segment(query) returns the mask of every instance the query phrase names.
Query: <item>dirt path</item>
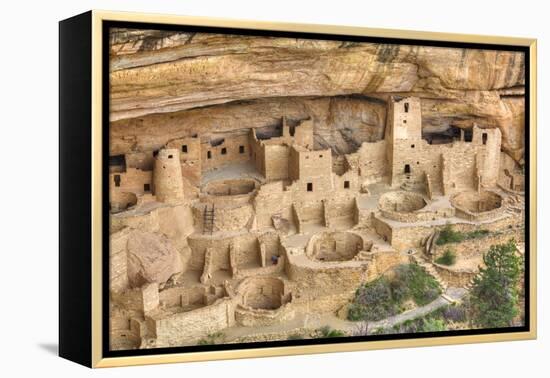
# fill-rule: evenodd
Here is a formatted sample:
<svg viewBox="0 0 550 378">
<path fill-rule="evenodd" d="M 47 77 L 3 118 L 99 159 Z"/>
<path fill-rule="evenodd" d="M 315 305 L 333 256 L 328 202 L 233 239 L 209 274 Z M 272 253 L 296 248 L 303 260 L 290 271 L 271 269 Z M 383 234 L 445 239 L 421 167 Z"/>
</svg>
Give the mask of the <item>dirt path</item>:
<svg viewBox="0 0 550 378">
<path fill-rule="evenodd" d="M 315 329 L 326 326 L 353 334 L 358 330 L 360 323 L 341 319 L 332 314 L 315 314 L 313 315 L 302 315 L 282 324 L 260 327 L 232 327 L 225 330 L 226 341 L 230 342 L 241 337 L 252 337 L 256 336 L 261 337 L 262 335 L 289 334 L 294 330 L 297 332 L 304 328 Z M 444 294 L 428 304 L 376 322 L 369 322 L 369 330 L 381 328 L 389 328 L 406 321 L 424 316 L 450 303 L 449 299 L 452 301 L 457 301 L 464 297 L 467 291 L 462 288 L 448 288 Z"/>
</svg>

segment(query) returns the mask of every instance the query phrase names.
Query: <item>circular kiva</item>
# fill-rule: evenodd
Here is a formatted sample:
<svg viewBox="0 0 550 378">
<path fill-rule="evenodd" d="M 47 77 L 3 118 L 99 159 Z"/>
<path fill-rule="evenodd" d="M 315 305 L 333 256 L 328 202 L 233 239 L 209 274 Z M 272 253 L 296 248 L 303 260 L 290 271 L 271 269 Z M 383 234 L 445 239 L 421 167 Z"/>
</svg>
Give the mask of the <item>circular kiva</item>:
<svg viewBox="0 0 550 378">
<path fill-rule="evenodd" d="M 351 260 L 364 248 L 363 238 L 359 235 L 349 232 L 324 232 L 313 237 L 310 244 L 307 249 L 306 253 L 310 259 L 317 261 L 326 262 L 346 261 Z"/>
<path fill-rule="evenodd" d="M 259 277 L 248 280 L 243 294 L 243 306 L 253 309 L 270 310 L 275 310 L 279 308 L 283 305 L 285 292 L 284 291 L 284 282 L 278 278 L 272 277 Z"/>
<path fill-rule="evenodd" d="M 423 197 L 419 194 L 412 192 L 396 191 L 398 192 L 389 192 L 382 195 L 379 200 L 379 206 L 381 210 L 388 212 L 407 213 L 411 213 L 423 209 L 427 204 Z"/>
<path fill-rule="evenodd" d="M 457 194 L 451 198 L 451 203 L 455 208 L 468 213 L 477 214 L 489 212 L 501 208 L 502 204 L 502 196 L 492 191 L 466 191 Z"/>
</svg>

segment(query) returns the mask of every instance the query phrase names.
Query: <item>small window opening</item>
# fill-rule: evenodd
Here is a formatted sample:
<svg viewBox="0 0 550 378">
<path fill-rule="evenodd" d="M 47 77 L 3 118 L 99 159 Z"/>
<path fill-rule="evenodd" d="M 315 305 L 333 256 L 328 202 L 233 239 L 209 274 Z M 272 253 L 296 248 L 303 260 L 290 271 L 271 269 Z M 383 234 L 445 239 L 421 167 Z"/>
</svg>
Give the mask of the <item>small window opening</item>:
<svg viewBox="0 0 550 378">
<path fill-rule="evenodd" d="M 227 150 L 225 147 L 221 149 L 221 153 L 222 155 L 226 155 L 227 154 Z"/>
<path fill-rule="evenodd" d="M 488 134 L 487 133 L 483 133 L 482 136 L 482 141 L 483 145 L 486 145 L 487 143 L 488 138 Z"/>
<path fill-rule="evenodd" d="M 186 145 L 182 145 L 182 152 L 184 153 L 188 153 L 188 146 Z"/>
<path fill-rule="evenodd" d="M 207 159 L 211 159 L 212 156 L 211 151 L 207 151 Z"/>
<path fill-rule="evenodd" d="M 319 158 L 323 158 L 323 157 L 322 153 L 320 156 L 319 154 Z"/>
<path fill-rule="evenodd" d="M 289 133 L 291 137 L 294 137 L 296 129 L 296 126 L 295 125 L 291 125 L 290 127 L 289 125 Z"/>
<path fill-rule="evenodd" d="M 405 164 L 404 168 L 404 172 L 405 174 L 409 174 L 411 173 L 411 169 L 409 164 Z"/>
<path fill-rule="evenodd" d="M 409 111 L 409 104 L 410 103 L 406 102 L 404 104 L 404 110 L 407 114 Z"/>
<path fill-rule="evenodd" d="M 150 192 L 150 184 L 144 184 L 144 192 Z"/>
<path fill-rule="evenodd" d="M 245 147 L 241 145 L 240 147 L 239 145 L 239 152 L 240 154 L 244 154 L 245 152 Z"/>
<path fill-rule="evenodd" d="M 411 144 L 411 148 L 415 148 L 415 144 Z"/>
<path fill-rule="evenodd" d="M 159 152 L 160 151 L 157 150 L 153 151 L 153 157 L 157 157 Z"/>
<path fill-rule="evenodd" d="M 407 122 L 406 118 L 405 120 L 404 118 L 403 123 L 406 124 Z"/>
<path fill-rule="evenodd" d="M 467 142 L 472 142 L 473 138 L 473 129 L 469 128 L 471 129 L 464 129 L 464 141 Z"/>
<path fill-rule="evenodd" d="M 344 181 L 344 187 L 345 189 L 349 189 L 350 187 L 350 181 L 346 181 L 348 180 Z"/>
<path fill-rule="evenodd" d="M 168 155 L 168 158 L 171 159 L 173 158 L 173 155 Z"/>
<path fill-rule="evenodd" d="M 119 175 L 114 175 L 114 179 L 115 185 L 116 187 L 120 187 L 121 180 L 121 176 Z"/>
<path fill-rule="evenodd" d="M 307 183 L 307 190 L 308 192 L 312 192 L 313 190 L 313 184 L 311 183 Z"/>
</svg>

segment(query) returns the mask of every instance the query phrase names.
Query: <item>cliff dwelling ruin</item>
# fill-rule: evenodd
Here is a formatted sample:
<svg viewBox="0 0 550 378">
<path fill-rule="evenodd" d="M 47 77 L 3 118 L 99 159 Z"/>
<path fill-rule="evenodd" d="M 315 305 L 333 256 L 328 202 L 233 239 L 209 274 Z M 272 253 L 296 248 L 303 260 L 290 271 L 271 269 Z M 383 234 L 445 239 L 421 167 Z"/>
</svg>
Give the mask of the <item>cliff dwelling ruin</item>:
<svg viewBox="0 0 550 378">
<path fill-rule="evenodd" d="M 149 114 L 137 107 L 127 107 L 117 94 L 118 72 L 133 62 L 114 53 L 112 73 L 113 100 L 109 170 L 111 333 L 111 349 L 151 348 L 196 345 L 201 339 L 222 331 L 228 343 L 285 339 L 293 332 L 309 327 L 313 315 L 336 318 L 349 302 L 360 284 L 374 280 L 400 264 L 418 263 L 431 265 L 444 286 L 467 289 L 480 255 L 454 270 L 433 262 L 443 250 L 433 242 L 442 228 L 451 226 L 463 232 L 488 229 L 496 239 L 501 232 L 513 233 L 522 242 L 525 189 L 521 153 L 513 140 L 512 131 L 476 115 L 467 122 L 462 114 L 452 119 L 453 104 L 444 116 L 436 115 L 434 100 L 413 94 L 389 94 L 410 90 L 372 89 L 385 95 L 367 97 L 335 96 L 330 101 L 331 117 L 318 121 L 326 100 L 312 95 L 293 102 L 294 90 L 289 88 L 288 98 L 276 101 L 272 97 L 246 103 L 242 98 L 218 106 L 218 99 L 186 109 L 179 101 Z M 356 112 L 361 100 L 374 110 L 355 117 L 337 117 L 338 112 Z M 265 116 L 275 108 L 288 110 L 288 114 Z M 411 80 L 409 71 L 400 73 L 402 81 Z M 467 262 L 473 256 L 457 251 Z M 174 36 L 165 43 L 178 43 Z M 380 122 L 380 129 L 367 125 Z M 324 127 L 332 122 L 337 128 Z M 188 101 L 201 101 L 199 96 Z"/>
</svg>

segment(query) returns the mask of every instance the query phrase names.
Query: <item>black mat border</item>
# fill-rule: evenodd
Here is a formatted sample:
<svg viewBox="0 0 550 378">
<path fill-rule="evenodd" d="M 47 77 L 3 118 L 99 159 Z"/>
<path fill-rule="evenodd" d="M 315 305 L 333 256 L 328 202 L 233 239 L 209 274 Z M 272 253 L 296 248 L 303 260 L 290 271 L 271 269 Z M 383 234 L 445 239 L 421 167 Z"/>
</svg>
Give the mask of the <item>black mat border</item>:
<svg viewBox="0 0 550 378">
<path fill-rule="evenodd" d="M 240 35 L 295 38 L 408 45 L 507 51 L 516 51 L 525 53 L 525 135 L 525 163 L 527 168 L 525 179 L 525 223 L 525 325 L 521 327 L 514 327 L 474 330 L 464 330 L 410 334 L 355 336 L 336 338 L 293 340 L 231 344 L 192 346 L 118 351 L 109 351 L 109 326 L 104 326 L 102 330 L 102 344 L 103 357 L 121 357 L 231 350 L 333 344 L 389 340 L 421 339 L 454 336 L 466 336 L 526 332 L 530 331 L 530 239 L 530 178 L 531 174 L 530 155 L 530 84 L 530 55 L 528 46 L 524 46 L 436 41 L 414 39 L 356 36 L 314 33 L 293 32 L 184 25 L 173 25 L 154 23 L 144 23 L 120 21 L 102 21 L 103 57 L 102 67 L 103 89 L 102 97 L 103 179 L 103 252 L 109 252 L 109 206 L 108 199 L 109 187 L 108 176 L 109 142 L 109 28 L 124 28 L 168 31 L 214 33 Z M 103 324 L 109 325 L 109 253 L 103 253 L 103 280 L 102 284 Z"/>
</svg>

